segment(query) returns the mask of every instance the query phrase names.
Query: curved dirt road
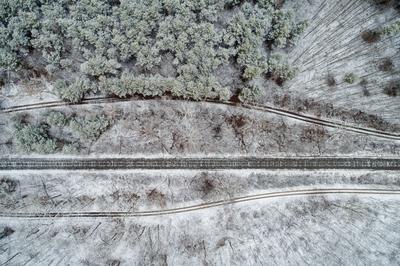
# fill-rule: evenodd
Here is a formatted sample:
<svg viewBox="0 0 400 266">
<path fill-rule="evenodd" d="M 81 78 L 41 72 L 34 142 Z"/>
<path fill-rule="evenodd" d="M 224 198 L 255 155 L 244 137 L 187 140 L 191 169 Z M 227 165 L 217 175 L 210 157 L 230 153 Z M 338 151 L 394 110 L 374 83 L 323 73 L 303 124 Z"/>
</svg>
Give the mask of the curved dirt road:
<svg viewBox="0 0 400 266">
<path fill-rule="evenodd" d="M 117 212 L 63 212 L 23 213 L 8 213 L 0 212 L 0 217 L 9 218 L 107 218 L 130 217 L 135 217 L 158 216 L 175 214 L 195 211 L 227 205 L 271 198 L 276 198 L 298 196 L 316 195 L 339 194 L 375 195 L 383 195 L 400 196 L 400 190 L 378 189 L 363 189 L 355 188 L 351 189 L 341 188 L 333 188 L 331 189 L 319 189 L 297 190 L 274 192 L 270 192 L 259 194 L 246 196 L 224 200 L 212 202 L 189 206 L 176 208 L 156 210 L 147 211 Z"/>
<path fill-rule="evenodd" d="M 256 104 L 241 103 L 241 104 L 229 101 L 206 100 L 205 102 L 216 104 L 222 104 L 236 107 L 240 107 L 255 110 L 272 113 L 279 115 L 306 122 L 329 127 L 336 128 L 361 134 L 363 134 L 391 140 L 400 140 L 400 134 L 382 131 L 370 128 L 351 125 L 319 118 L 307 115 L 305 115 L 274 107 Z M 60 106 L 75 105 L 100 104 L 131 101 L 138 101 L 134 98 L 99 97 L 96 98 L 88 98 L 78 103 L 70 103 L 62 101 L 54 101 L 31 104 L 16 106 L 0 109 L 0 113 L 8 113 L 38 109 L 56 107 Z M 174 101 L 181 101 L 179 100 L 171 100 Z"/>
</svg>

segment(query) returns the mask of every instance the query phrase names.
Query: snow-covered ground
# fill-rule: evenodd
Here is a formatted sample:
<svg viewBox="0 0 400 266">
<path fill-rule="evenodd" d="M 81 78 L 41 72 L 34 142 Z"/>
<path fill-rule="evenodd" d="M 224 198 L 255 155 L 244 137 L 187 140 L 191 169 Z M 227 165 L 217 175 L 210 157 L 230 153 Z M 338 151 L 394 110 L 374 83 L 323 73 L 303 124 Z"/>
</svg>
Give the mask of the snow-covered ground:
<svg viewBox="0 0 400 266">
<path fill-rule="evenodd" d="M 44 218 L 37 219 L 5 218 L 0 219 L 0 229 L 4 231 L 0 241 L 1 248 L 0 262 L 7 265 L 44 265 L 265 265 L 303 265 L 307 264 L 328 265 L 396 265 L 400 262 L 399 251 L 400 239 L 399 196 L 381 195 L 343 195 L 300 196 L 265 199 L 170 215 L 129 218 Z M 187 171 L 107 171 L 100 173 L 90 171 L 76 172 L 28 172 L 2 172 L 1 187 L 1 212 L 131 211 L 165 209 L 221 200 L 265 192 L 311 188 L 350 188 L 399 189 L 400 183 L 397 172 L 371 171 Z M 12 181 L 14 185 L 7 187 L 4 180 Z"/>
<path fill-rule="evenodd" d="M 281 116 L 261 111 L 254 111 L 243 108 L 217 104 L 199 102 L 146 100 L 133 102 L 115 103 L 104 105 L 83 105 L 54 108 L 70 115 L 75 114 L 79 115 L 104 113 L 113 119 L 111 127 L 96 141 L 92 143 L 81 141 L 81 156 L 126 156 L 130 157 L 151 156 L 222 156 L 226 155 L 233 156 L 245 155 L 258 156 L 393 156 L 399 155 L 400 149 L 398 141 L 387 140 L 376 137 L 353 133 L 338 129 L 327 128 Z M 0 131 L 1 149 L 3 156 L 16 154 L 14 147 L 10 144 L 13 137 L 13 130 L 11 126 L 14 116 L 2 113 L 1 118 L 5 125 L 0 125 Z M 76 140 L 68 130 L 55 129 L 50 131 L 55 137 L 72 141 Z M 34 123 L 40 123 L 42 116 L 49 110 L 34 110 L 29 112 L 29 122 Z"/>
<path fill-rule="evenodd" d="M 105 218 L 11 219 L 1 219 L 0 228 L 6 228 L 9 235 L 0 240 L 2 251 L 0 262 L 7 265 L 147 265 L 337 265 L 398 265 L 400 261 L 399 252 L 400 239 L 399 200 L 384 196 L 364 196 L 331 195 L 273 199 L 227 206 L 170 216 L 131 218 Z"/>
<path fill-rule="evenodd" d="M 399 123 L 400 101 L 398 97 L 391 97 L 384 94 L 383 89 L 392 81 L 397 82 L 400 78 L 399 68 L 400 64 L 400 36 L 384 37 L 379 41 L 371 44 L 364 42 L 361 36 L 362 32 L 369 30 L 376 30 L 388 25 L 400 19 L 399 12 L 391 8 L 380 8 L 365 0 L 320 0 L 310 1 L 302 0 L 300 1 L 286 1 L 287 6 L 295 8 L 297 16 L 301 19 L 308 19 L 310 24 L 303 37 L 287 56 L 293 66 L 298 68 L 299 73 L 294 79 L 288 82 L 283 90 L 267 87 L 269 92 L 267 100 L 272 98 L 272 94 L 288 94 L 294 98 L 313 99 L 320 103 L 331 104 L 336 108 L 351 109 L 356 109 L 382 117 L 387 121 Z M 379 70 L 379 66 L 385 58 L 393 61 L 393 70 L 387 72 Z M 355 73 L 359 78 L 355 84 L 349 84 L 343 82 L 343 76 L 347 73 Z M 337 80 L 337 85 L 331 88 L 327 85 L 327 75 L 331 75 Z M 368 83 L 364 89 L 360 82 L 364 78 Z M 364 95 L 365 90 L 369 92 L 369 96 Z"/>
<path fill-rule="evenodd" d="M 101 211 L 140 211 L 157 209 L 181 207 L 271 192 L 287 191 L 305 189 L 354 188 L 385 189 L 399 189 L 400 183 L 397 172 L 385 171 L 359 171 L 343 170 L 329 171 L 325 170 L 317 171 L 279 170 L 273 171 L 255 170 L 205 171 L 173 170 L 157 171 L 67 171 L 62 173 L 58 171 L 19 171 L 3 172 L 0 183 L 3 190 L 0 195 L 2 199 L 1 211 L 36 212 Z M 8 194 L 5 188 L 7 182 L 14 184 L 14 191 Z"/>
</svg>

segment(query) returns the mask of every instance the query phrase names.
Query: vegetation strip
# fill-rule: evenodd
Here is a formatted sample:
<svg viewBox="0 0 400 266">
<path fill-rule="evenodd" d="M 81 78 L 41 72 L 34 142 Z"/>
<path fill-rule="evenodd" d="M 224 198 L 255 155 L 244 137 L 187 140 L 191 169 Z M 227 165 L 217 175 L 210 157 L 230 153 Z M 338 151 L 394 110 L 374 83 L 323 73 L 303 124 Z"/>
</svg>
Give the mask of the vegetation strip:
<svg viewBox="0 0 400 266">
<path fill-rule="evenodd" d="M 240 169 L 360 169 L 383 170 L 400 170 L 400 159 L 378 158 L 339 158 L 335 157 L 317 158 L 297 158 L 293 157 L 279 158 L 260 158 L 250 157 L 228 158 L 212 158 L 128 158 L 68 159 L 30 158 L 6 158 L 0 159 L 0 170 L 50 170 L 54 169 L 71 170 L 103 170 L 146 169 Z"/>
<path fill-rule="evenodd" d="M 319 189 L 297 190 L 274 192 L 270 192 L 259 194 L 240 197 L 212 202 L 189 206 L 158 210 L 130 212 L 120 212 L 122 211 L 114 212 L 111 211 L 107 212 L 58 212 L 36 213 L 0 213 L 0 217 L 19 218 L 61 218 L 65 217 L 72 218 L 90 218 L 113 217 L 111 218 L 120 217 L 134 217 L 157 216 L 175 214 L 188 212 L 217 207 L 232 204 L 252 201 L 271 198 L 275 198 L 295 196 L 320 195 L 335 194 L 347 194 L 370 195 L 387 195 L 400 196 L 400 190 L 381 189 L 334 188 L 330 189 Z"/>
<path fill-rule="evenodd" d="M 247 104 L 240 104 L 230 101 L 207 100 L 206 102 L 218 104 L 223 104 L 237 107 L 237 106 L 260 111 L 268 112 L 298 120 L 329 127 L 336 128 L 361 134 L 369 135 L 381 138 L 396 140 L 400 140 L 400 134 L 387 132 L 373 129 L 344 124 L 301 114 L 278 108 L 263 105 L 246 103 Z M 98 97 L 96 98 L 88 98 L 79 103 L 70 103 L 62 101 L 43 102 L 41 103 L 30 104 L 0 109 L 0 113 L 8 113 L 53 107 L 72 105 L 100 104 L 109 103 L 131 101 L 138 100 L 134 98 L 127 98 L 123 99 L 114 97 Z"/>
</svg>

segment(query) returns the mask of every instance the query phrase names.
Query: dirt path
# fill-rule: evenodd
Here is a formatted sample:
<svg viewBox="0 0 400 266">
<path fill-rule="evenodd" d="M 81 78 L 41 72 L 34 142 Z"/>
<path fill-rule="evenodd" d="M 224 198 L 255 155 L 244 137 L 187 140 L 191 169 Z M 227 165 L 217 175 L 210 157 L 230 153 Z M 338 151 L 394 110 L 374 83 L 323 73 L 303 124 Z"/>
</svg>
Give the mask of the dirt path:
<svg viewBox="0 0 400 266">
<path fill-rule="evenodd" d="M 9 218 L 87 218 L 103 218 L 134 217 L 155 216 L 176 214 L 201 210 L 226 205 L 252 201 L 272 198 L 276 198 L 296 196 L 319 195 L 336 194 L 346 194 L 369 195 L 385 195 L 400 196 L 400 190 L 378 189 L 367 189 L 351 188 L 347 189 L 341 188 L 321 189 L 298 190 L 271 192 L 234 198 L 218 201 L 183 207 L 177 208 L 155 210 L 149 211 L 115 212 L 62 212 L 24 213 L 21 212 L 17 213 L 0 213 L 0 217 Z"/>
<path fill-rule="evenodd" d="M 236 107 L 240 107 L 255 110 L 272 113 L 279 115 L 306 122 L 353 132 L 392 140 L 400 140 L 400 134 L 387 132 L 365 127 L 361 127 L 329 120 L 301 114 L 278 108 L 256 104 L 241 104 L 229 101 L 218 101 L 208 100 L 204 102 L 216 104 L 223 104 Z M 39 109 L 63 106 L 72 105 L 102 104 L 107 103 L 114 103 L 130 101 L 137 101 L 137 98 L 126 98 L 124 99 L 112 97 L 99 97 L 95 98 L 89 98 L 77 103 L 69 103 L 62 101 L 54 101 L 23 105 L 0 109 L 0 113 L 9 113 Z M 172 100 L 176 102 L 181 100 Z"/>
</svg>

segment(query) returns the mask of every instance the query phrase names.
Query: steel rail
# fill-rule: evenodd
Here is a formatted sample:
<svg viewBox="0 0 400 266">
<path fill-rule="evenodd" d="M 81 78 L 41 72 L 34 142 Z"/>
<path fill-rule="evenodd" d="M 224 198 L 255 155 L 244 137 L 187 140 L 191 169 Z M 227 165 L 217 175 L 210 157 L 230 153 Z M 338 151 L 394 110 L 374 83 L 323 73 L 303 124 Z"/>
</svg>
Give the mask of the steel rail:
<svg viewBox="0 0 400 266">
<path fill-rule="evenodd" d="M 400 170 L 400 158 L 374 158 L 318 157 L 314 158 L 304 157 L 287 157 L 275 158 L 265 157 L 261 158 L 255 157 L 236 157 L 232 158 L 210 157 L 204 158 L 67 158 L 69 159 L 61 158 L 56 159 L 50 158 L 0 158 L 0 171 L 15 170 L 51 170 L 55 169 L 62 170 L 117 170 L 140 169 L 166 170 L 167 169 L 197 169 L 202 170 L 207 169 L 212 170 L 247 169 L 306 169 L 310 170 L 327 169 L 340 169 L 393 170 Z"/>
</svg>

